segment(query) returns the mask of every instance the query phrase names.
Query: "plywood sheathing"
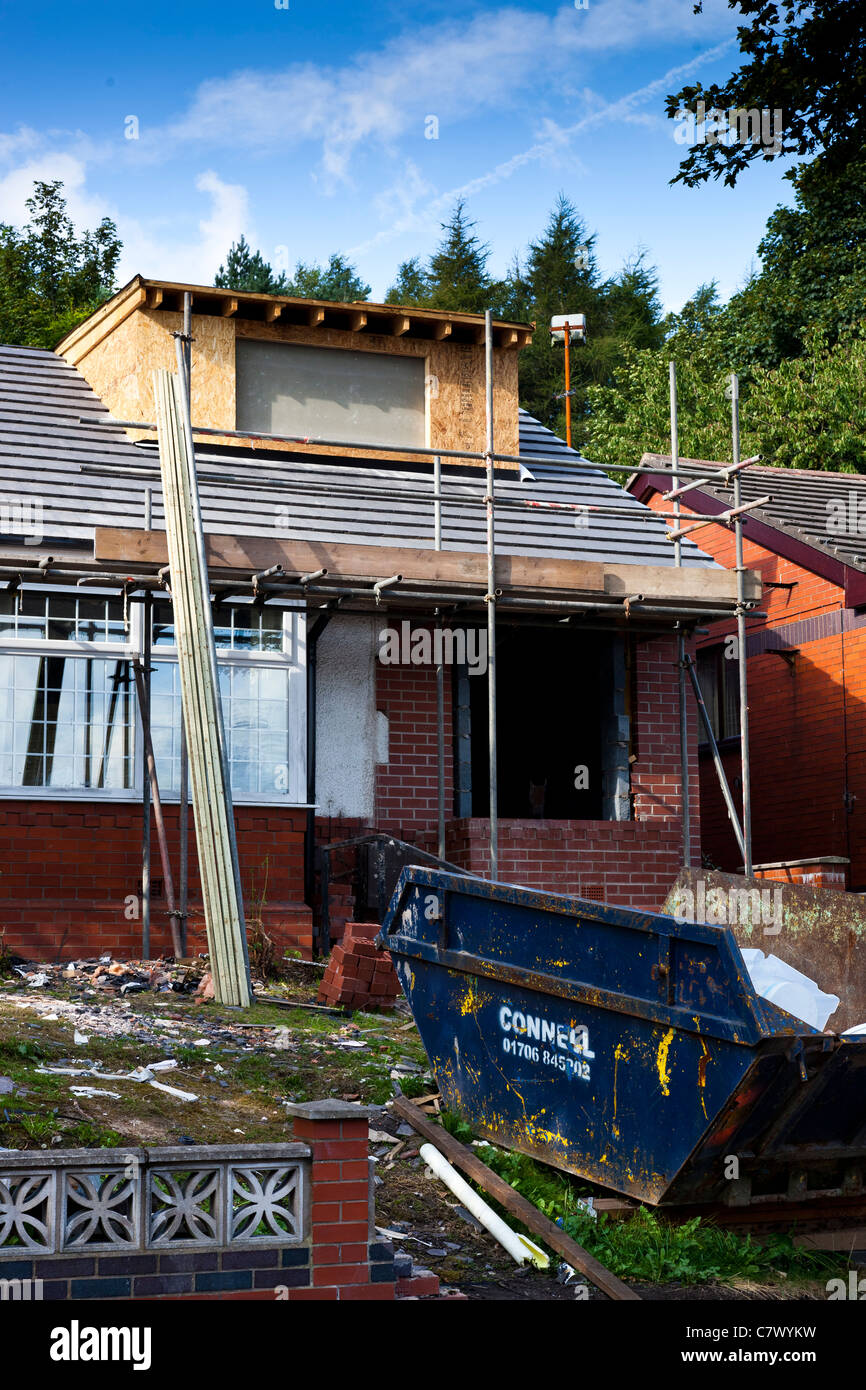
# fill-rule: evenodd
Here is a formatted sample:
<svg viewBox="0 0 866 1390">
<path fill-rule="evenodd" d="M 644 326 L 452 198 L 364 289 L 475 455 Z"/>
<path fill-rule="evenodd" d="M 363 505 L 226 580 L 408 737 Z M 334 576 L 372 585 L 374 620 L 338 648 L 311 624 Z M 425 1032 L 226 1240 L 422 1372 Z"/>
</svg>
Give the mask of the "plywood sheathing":
<svg viewBox="0 0 866 1390">
<path fill-rule="evenodd" d="M 192 414 L 194 423 L 213 429 L 236 427 L 235 348 L 239 339 L 307 345 L 335 351 L 350 350 L 424 358 L 427 384 L 427 446 L 482 452 L 486 438 L 484 346 L 401 334 L 347 331 L 321 325 L 311 326 L 221 316 L 192 314 Z M 61 347 L 66 360 L 76 366 L 116 419 L 153 421 L 152 374 L 157 368 L 175 369 L 175 344 L 172 334 L 182 329 L 182 314 L 144 306 L 144 289 L 128 299 L 92 333 L 73 335 Z M 494 427 L 496 452 L 517 455 L 519 448 L 518 391 L 518 353 L 515 349 L 494 348 Z M 333 447 L 267 443 L 268 449 L 309 454 L 334 454 Z M 340 448 L 339 452 L 351 457 L 371 458 L 370 451 Z M 387 455 L 394 461 L 411 461 L 412 453 Z M 131 431 L 133 439 L 152 437 L 151 433 Z M 239 441 L 209 437 L 209 443 Z"/>
</svg>

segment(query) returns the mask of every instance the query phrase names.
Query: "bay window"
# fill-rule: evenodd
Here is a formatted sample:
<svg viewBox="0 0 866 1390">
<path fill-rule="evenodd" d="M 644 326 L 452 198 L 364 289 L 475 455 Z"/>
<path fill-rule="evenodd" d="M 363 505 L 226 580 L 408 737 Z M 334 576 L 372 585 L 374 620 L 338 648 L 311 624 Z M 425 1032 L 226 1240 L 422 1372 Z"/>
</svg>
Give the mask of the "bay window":
<svg viewBox="0 0 866 1390">
<path fill-rule="evenodd" d="M 140 797 L 142 785 L 141 726 L 132 664 L 142 651 L 144 609 L 140 601 L 124 605 L 115 592 L 71 591 L 27 586 L 0 596 L 0 796 L 20 795 L 128 799 Z M 305 615 L 291 603 L 234 597 L 213 606 L 220 686 L 233 795 L 240 804 L 302 804 L 306 799 L 306 740 Z M 171 603 L 159 598 L 153 604 L 151 675 L 151 732 L 161 793 L 166 802 L 178 797 L 180 779 L 181 697 Z"/>
</svg>

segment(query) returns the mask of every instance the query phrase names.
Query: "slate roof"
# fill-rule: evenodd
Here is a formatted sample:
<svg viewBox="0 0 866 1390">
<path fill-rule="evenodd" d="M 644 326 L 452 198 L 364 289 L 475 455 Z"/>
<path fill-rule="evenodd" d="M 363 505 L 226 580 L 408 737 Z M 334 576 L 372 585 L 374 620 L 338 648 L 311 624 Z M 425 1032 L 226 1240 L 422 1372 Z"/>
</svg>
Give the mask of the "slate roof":
<svg viewBox="0 0 866 1390">
<path fill-rule="evenodd" d="M 822 470 L 789 469 L 752 465 L 741 472 L 741 495 L 744 503 L 769 495 L 772 500 L 750 512 L 748 516 L 855 569 L 866 572 L 866 476 Z M 683 504 L 701 510 L 698 499 L 702 496 L 729 507 L 733 504 L 733 483 L 726 487 L 714 482 L 691 491 L 682 498 Z M 641 463 L 670 467 L 670 456 L 645 453 Z M 701 460 L 681 460 L 685 464 L 709 471 L 720 469 L 722 464 Z M 743 528 L 748 535 L 748 519 Z"/>
<path fill-rule="evenodd" d="M 134 444 L 123 429 L 102 424 L 109 413 L 78 371 L 52 351 L 0 346 L 0 507 L 29 495 L 41 505 L 43 541 L 90 547 L 97 524 L 144 528 L 146 490 L 151 489 L 154 527 L 164 525 L 155 443 Z M 204 445 L 196 448 L 205 529 L 211 533 L 433 548 L 432 469 L 268 450 Z M 673 566 L 673 547 L 665 538 L 666 524 L 617 483 L 590 465 L 530 415 L 520 412 L 520 453 L 546 458 L 496 479 L 497 496 L 522 505 L 497 508 L 497 551 L 506 554 Z M 476 551 L 485 549 L 484 478 L 480 469 L 443 467 L 443 548 Z M 546 508 L 543 503 L 614 507 L 614 515 L 585 514 L 578 526 L 575 511 Z M 714 568 L 714 562 L 688 540 L 683 547 L 684 565 Z M 0 539 L 5 551 L 21 539 L 6 532 Z"/>
</svg>

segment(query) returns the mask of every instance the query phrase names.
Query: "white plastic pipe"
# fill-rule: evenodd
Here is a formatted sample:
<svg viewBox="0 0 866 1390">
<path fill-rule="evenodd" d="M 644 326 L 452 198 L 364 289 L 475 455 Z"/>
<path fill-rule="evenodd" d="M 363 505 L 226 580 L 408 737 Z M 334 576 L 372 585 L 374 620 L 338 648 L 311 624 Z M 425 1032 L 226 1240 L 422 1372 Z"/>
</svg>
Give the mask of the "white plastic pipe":
<svg viewBox="0 0 866 1390">
<path fill-rule="evenodd" d="M 420 1155 L 429 1168 L 439 1177 L 457 1198 L 521 1266 L 530 1259 L 539 1269 L 548 1269 L 549 1257 L 528 1238 L 513 1231 L 462 1177 L 434 1145 L 425 1142 L 420 1149 Z"/>
</svg>

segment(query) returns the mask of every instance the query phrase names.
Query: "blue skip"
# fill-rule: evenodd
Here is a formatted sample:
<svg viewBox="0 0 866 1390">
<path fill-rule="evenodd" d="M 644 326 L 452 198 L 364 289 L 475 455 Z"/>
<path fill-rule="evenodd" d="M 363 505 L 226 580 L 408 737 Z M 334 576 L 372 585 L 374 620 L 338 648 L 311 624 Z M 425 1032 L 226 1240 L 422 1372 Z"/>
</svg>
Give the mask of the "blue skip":
<svg viewBox="0 0 866 1390">
<path fill-rule="evenodd" d="M 401 872 L 379 939 L 390 951 L 447 1108 L 462 1115 L 481 1137 L 650 1204 L 684 1204 L 863 1192 L 866 1172 L 866 1038 L 821 1033 L 756 995 L 731 929 L 665 917 L 411 866 Z"/>
</svg>

